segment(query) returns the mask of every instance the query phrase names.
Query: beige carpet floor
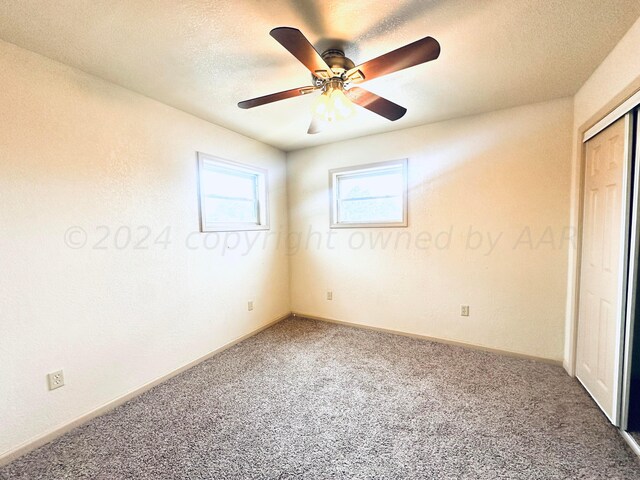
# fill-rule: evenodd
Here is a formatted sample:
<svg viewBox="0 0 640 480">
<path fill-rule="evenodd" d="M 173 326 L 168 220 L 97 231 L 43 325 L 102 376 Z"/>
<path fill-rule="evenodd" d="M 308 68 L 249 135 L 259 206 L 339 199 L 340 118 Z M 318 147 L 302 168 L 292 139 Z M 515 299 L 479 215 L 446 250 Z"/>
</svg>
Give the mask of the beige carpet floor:
<svg viewBox="0 0 640 480">
<path fill-rule="evenodd" d="M 581 387 L 558 366 L 410 338 L 303 319 L 291 319 L 282 322 L 143 394 L 139 397 L 0 469 L 0 479 L 437 479 L 640 479 L 640 462 Z"/>
</svg>

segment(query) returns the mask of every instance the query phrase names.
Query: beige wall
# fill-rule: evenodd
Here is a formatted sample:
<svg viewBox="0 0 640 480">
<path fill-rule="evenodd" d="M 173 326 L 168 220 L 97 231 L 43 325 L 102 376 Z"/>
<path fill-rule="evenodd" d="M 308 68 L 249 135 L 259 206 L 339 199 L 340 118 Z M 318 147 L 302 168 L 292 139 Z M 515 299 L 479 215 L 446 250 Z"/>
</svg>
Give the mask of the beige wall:
<svg viewBox="0 0 640 480">
<path fill-rule="evenodd" d="M 640 77 L 640 19 L 638 19 L 630 29 L 575 95 L 574 106 L 574 124 L 576 128 L 587 122 L 590 118 L 627 87 Z"/>
<path fill-rule="evenodd" d="M 640 89 L 640 19 L 638 19 L 630 29 L 574 96 L 573 140 L 571 198 L 571 225 L 578 227 L 581 204 L 582 153 L 580 140 L 585 129 L 592 126 L 636 90 Z M 573 376 L 575 366 L 575 346 L 577 287 L 576 283 L 578 259 L 578 251 L 569 251 L 569 262 L 566 330 L 564 350 L 564 367 Z"/>
<path fill-rule="evenodd" d="M 275 241 L 257 242 L 248 254 L 245 240 L 235 249 L 237 238 L 229 238 L 228 248 L 202 249 L 203 236 L 198 233 L 198 217 L 195 151 L 200 151 L 269 168 L 272 234 L 287 232 L 285 153 L 12 45 L 0 42 L 0 347 L 0 455 L 177 368 L 289 312 L 288 265 L 285 249 L 276 249 Z M 87 235 L 87 245 L 75 249 L 65 245 L 65 234 L 72 225 L 83 228 Z M 45 374 L 63 368 L 68 385 L 55 391 L 47 391 Z M 134 243 L 142 240 L 148 229 L 151 234 L 138 251 L 125 241 L 128 228 L 132 230 Z M 91 248 L 108 231 L 105 249 Z M 66 240 L 79 246 L 83 238 L 78 232 Z M 170 241 L 166 248 L 153 242 L 159 237 Z M 255 301 L 255 311 L 247 312 L 247 300 Z M 112 245 L 121 226 L 118 239 L 121 249 Z"/>
<path fill-rule="evenodd" d="M 302 239 L 293 245 L 290 262 L 292 307 L 295 312 L 441 338 L 558 360 L 562 359 L 566 292 L 569 211 L 572 99 L 563 99 L 296 151 L 288 154 L 288 183 L 291 235 Z M 328 169 L 407 157 L 409 161 L 409 228 L 329 230 Z M 467 318 L 460 316 L 460 304 L 470 304 L 471 315 Z M 371 241 L 391 238 L 386 248 Z M 326 290 L 333 290 L 333 301 L 326 300 Z"/>
</svg>

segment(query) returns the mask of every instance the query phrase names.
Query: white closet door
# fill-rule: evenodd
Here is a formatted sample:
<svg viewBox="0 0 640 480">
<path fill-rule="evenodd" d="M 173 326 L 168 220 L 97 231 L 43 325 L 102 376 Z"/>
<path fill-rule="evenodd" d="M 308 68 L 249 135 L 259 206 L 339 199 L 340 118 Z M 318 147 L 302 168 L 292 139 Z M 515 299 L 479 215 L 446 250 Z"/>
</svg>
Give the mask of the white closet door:
<svg viewBox="0 0 640 480">
<path fill-rule="evenodd" d="M 583 225 L 576 375 L 614 425 L 619 425 L 622 357 L 621 353 L 625 306 L 627 246 L 628 240 L 629 170 L 630 166 L 629 149 L 630 116 L 628 114 L 586 142 L 586 152 Z"/>
</svg>

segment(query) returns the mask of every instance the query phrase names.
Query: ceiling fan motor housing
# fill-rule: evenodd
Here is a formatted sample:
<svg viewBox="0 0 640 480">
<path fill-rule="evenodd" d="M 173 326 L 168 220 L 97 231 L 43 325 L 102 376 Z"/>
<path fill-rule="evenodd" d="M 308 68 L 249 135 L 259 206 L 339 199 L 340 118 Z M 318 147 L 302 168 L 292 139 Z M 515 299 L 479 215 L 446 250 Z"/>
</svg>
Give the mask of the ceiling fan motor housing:
<svg viewBox="0 0 640 480">
<path fill-rule="evenodd" d="M 332 69 L 346 71 L 354 67 L 355 66 L 354 62 L 345 56 L 344 51 L 337 49 L 329 49 L 322 53 L 322 57 L 325 61 Z"/>
<path fill-rule="evenodd" d="M 335 79 L 342 79 L 342 75 L 347 71 L 355 67 L 355 65 L 353 61 L 345 56 L 344 51 L 337 49 L 328 49 L 321 54 L 321 56 L 326 63 L 331 69 L 334 74 L 334 78 L 326 80 L 321 80 L 312 75 L 312 77 L 314 84 L 320 83 L 323 85 L 326 83 Z"/>
</svg>

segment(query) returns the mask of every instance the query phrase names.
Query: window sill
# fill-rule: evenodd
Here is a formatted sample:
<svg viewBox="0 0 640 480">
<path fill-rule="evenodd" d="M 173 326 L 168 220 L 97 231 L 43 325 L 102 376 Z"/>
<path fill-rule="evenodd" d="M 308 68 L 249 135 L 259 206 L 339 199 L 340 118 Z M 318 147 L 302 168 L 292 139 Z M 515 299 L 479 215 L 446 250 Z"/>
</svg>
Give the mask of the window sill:
<svg viewBox="0 0 640 480">
<path fill-rule="evenodd" d="M 330 224 L 330 228 L 334 229 L 349 228 L 407 228 L 408 226 L 407 222 L 395 222 L 393 223 L 338 223 Z"/>
<path fill-rule="evenodd" d="M 249 226 L 227 225 L 222 225 L 214 227 L 200 227 L 200 233 L 230 232 L 253 231 L 263 231 L 271 229 L 269 225 L 253 225 Z"/>
</svg>

